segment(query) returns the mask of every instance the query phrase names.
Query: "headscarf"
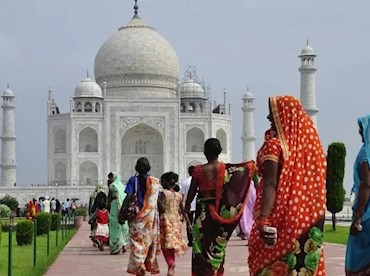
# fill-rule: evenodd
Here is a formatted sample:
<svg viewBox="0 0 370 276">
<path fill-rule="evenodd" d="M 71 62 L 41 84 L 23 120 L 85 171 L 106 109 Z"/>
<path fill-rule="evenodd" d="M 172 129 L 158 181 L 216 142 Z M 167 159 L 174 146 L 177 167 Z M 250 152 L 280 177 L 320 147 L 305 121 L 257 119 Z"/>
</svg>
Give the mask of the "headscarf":
<svg viewBox="0 0 370 276">
<path fill-rule="evenodd" d="M 282 148 L 283 160 L 276 192 L 276 197 L 274 206 L 269 217 L 272 226 L 278 228 L 278 240 L 273 250 L 266 249 L 262 239 L 256 239 L 256 241 L 250 244 L 251 248 L 256 254 L 255 259 L 259 262 L 250 262 L 250 266 L 252 273 L 258 272 L 265 266 L 277 260 L 288 253 L 294 250 L 295 242 L 301 235 L 305 233 L 316 223 L 324 218 L 326 206 L 326 188 L 325 184 L 326 180 L 326 158 L 316 128 L 311 119 L 304 110 L 299 100 L 291 96 L 282 96 L 278 97 L 270 97 L 269 99 L 271 110 L 277 130 L 277 135 Z M 260 195 L 256 202 L 255 211 L 261 210 L 262 199 Z M 255 227 L 254 231 L 258 231 Z"/>
<path fill-rule="evenodd" d="M 114 181 L 110 184 L 110 189 L 115 188 L 117 192 L 117 202 L 119 209 L 120 209 L 126 196 L 125 191 L 124 193 L 125 189 L 124 185 L 121 181 L 121 179 L 119 175 L 115 173 L 113 173 L 114 177 Z"/>
<path fill-rule="evenodd" d="M 359 191 L 361 183 L 360 167 L 362 162 L 367 161 L 370 167 L 370 115 L 366 115 L 368 116 L 358 118 L 358 124 L 361 124 L 363 129 L 363 136 L 364 142 L 357 156 L 356 160 L 354 164 L 354 172 L 353 176 L 354 180 L 354 184 L 352 190 L 355 194 L 355 198 L 354 203 L 352 208 L 354 212 L 357 210 L 359 197 Z M 370 219 L 370 199 L 365 207 L 364 212 L 362 216 L 362 223 Z M 366 153 L 366 159 L 364 155 Z"/>
<path fill-rule="evenodd" d="M 95 189 L 93 193 L 92 193 L 90 197 L 92 201 L 92 203 L 95 199 L 98 193 L 99 194 L 100 192 L 104 192 L 104 185 L 100 184 L 98 184 Z"/>
<path fill-rule="evenodd" d="M 358 118 L 358 123 L 362 125 L 363 131 L 364 145 L 369 165 L 370 167 L 370 115 L 366 115 L 368 116 Z"/>
</svg>

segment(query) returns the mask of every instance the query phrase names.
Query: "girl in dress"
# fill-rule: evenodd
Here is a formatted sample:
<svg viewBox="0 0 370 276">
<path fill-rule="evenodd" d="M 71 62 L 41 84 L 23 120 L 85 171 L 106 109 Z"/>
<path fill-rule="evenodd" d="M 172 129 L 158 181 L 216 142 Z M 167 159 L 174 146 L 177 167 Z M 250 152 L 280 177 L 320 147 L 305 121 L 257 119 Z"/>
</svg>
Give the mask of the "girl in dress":
<svg viewBox="0 0 370 276">
<path fill-rule="evenodd" d="M 99 250 L 102 251 L 104 250 L 104 245 L 107 245 L 109 240 L 109 225 L 108 227 L 109 219 L 109 213 L 107 209 L 105 208 L 106 206 L 105 202 L 99 202 L 98 205 L 98 210 L 96 210 L 95 214 L 96 220 L 96 224 L 97 224 L 95 232 L 95 240 L 98 245 Z"/>
<path fill-rule="evenodd" d="M 163 254 L 168 266 L 168 276 L 174 275 L 175 265 L 175 257 L 184 254 L 187 249 L 186 243 L 182 234 L 182 226 L 181 215 L 186 219 L 188 227 L 191 227 L 188 219 L 183 207 L 183 201 L 182 194 L 176 191 L 176 183 L 172 172 L 169 172 L 162 175 L 161 179 L 161 183 L 164 189 L 159 196 L 158 205 L 160 213 L 160 227 L 161 247 Z"/>
</svg>

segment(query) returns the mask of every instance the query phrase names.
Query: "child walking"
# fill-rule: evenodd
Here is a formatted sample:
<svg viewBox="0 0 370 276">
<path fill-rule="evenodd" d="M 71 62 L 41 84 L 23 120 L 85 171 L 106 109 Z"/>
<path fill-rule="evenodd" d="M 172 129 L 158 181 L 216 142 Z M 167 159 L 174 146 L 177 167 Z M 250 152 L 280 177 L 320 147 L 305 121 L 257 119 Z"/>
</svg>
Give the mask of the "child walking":
<svg viewBox="0 0 370 276">
<path fill-rule="evenodd" d="M 94 239 L 97 244 L 100 251 L 104 251 L 104 245 L 107 245 L 109 241 L 109 224 L 108 226 L 109 220 L 109 213 L 107 209 L 106 210 L 106 206 L 105 202 L 99 202 L 98 204 L 98 208 L 95 212 L 94 216 L 96 217 L 96 227 Z"/>
<path fill-rule="evenodd" d="M 158 204 L 160 215 L 160 226 L 161 248 L 168 267 L 168 276 L 173 276 L 175 269 L 175 257 L 183 254 L 188 249 L 182 233 L 182 225 L 181 214 L 189 224 L 189 221 L 183 207 L 182 201 L 182 194 L 176 191 L 176 183 L 173 177 L 173 172 L 169 172 L 162 175 L 161 179 L 161 183 L 164 189 L 159 196 Z M 190 224 L 187 225 L 191 228 Z"/>
</svg>

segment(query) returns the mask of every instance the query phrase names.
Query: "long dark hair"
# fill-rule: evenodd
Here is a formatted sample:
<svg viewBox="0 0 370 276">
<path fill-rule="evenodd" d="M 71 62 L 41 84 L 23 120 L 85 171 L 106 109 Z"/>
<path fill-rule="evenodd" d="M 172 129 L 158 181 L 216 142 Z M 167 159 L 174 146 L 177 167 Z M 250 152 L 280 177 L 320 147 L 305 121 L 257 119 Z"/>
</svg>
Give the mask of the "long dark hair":
<svg viewBox="0 0 370 276">
<path fill-rule="evenodd" d="M 150 166 L 149 162 L 146 157 L 142 157 L 137 160 L 137 165 L 136 163 L 135 169 L 137 173 L 138 180 L 140 189 L 141 190 L 143 195 L 146 193 L 146 179 L 147 175 L 150 170 Z"/>
</svg>

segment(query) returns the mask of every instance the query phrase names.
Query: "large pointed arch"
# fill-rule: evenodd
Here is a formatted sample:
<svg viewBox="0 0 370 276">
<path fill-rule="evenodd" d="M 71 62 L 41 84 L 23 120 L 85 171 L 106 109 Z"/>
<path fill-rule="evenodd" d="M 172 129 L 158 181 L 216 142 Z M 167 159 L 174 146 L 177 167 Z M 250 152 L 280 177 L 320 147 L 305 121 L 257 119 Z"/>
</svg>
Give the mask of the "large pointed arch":
<svg viewBox="0 0 370 276">
<path fill-rule="evenodd" d="M 85 127 L 87 128 L 82 129 L 79 134 L 79 152 L 98 152 L 98 137 L 97 133 L 94 129 L 90 127 Z"/>
<path fill-rule="evenodd" d="M 66 165 L 64 162 L 60 161 L 59 161 L 55 163 L 54 168 L 54 183 L 52 184 L 65 185 L 66 185 Z"/>
<path fill-rule="evenodd" d="M 164 168 L 163 137 L 155 128 L 143 123 L 141 123 L 127 130 L 122 137 L 121 144 L 121 173 L 122 179 L 126 181 L 135 171 L 136 160 L 142 157 L 146 157 L 150 163 L 151 169 L 150 173 L 151 175 L 159 178 L 163 172 Z"/>
<path fill-rule="evenodd" d="M 59 128 L 54 131 L 54 152 L 55 153 L 66 153 L 66 130 L 61 128 Z"/>
<path fill-rule="evenodd" d="M 86 161 L 82 163 L 81 162 L 79 169 L 79 185 L 97 185 L 98 183 L 98 168 L 96 164 L 91 161 Z"/>
<path fill-rule="evenodd" d="M 222 153 L 227 153 L 227 137 L 226 133 L 223 129 L 219 129 L 216 134 L 216 137 L 220 142 L 222 149 Z"/>
<path fill-rule="evenodd" d="M 194 127 L 187 132 L 186 139 L 186 151 L 189 152 L 203 152 L 205 137 L 204 139 L 204 134 L 202 130 L 196 127 Z"/>
</svg>

